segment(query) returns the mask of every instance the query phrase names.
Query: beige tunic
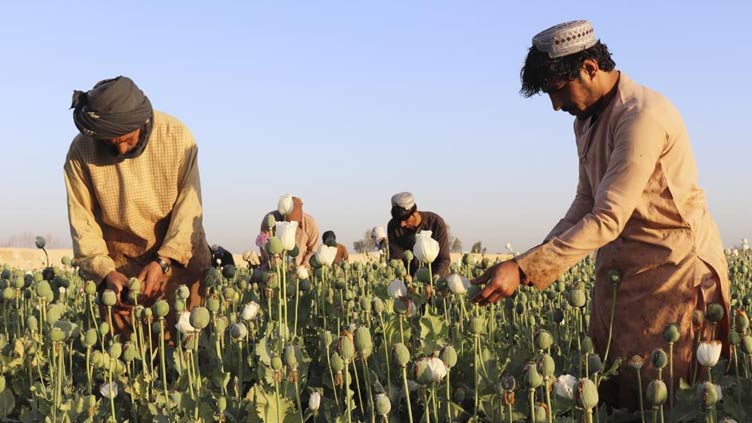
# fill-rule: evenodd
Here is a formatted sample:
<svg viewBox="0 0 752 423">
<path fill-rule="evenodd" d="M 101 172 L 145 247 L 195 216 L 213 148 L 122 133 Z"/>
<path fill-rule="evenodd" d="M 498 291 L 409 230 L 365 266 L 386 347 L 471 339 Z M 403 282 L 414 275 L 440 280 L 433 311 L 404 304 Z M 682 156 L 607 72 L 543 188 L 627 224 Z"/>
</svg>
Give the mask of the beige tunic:
<svg viewBox="0 0 752 423">
<path fill-rule="evenodd" d="M 318 246 L 319 233 L 317 223 L 313 217 L 303 212 L 302 222 L 301 220 L 296 231 L 295 242 L 299 252 L 295 260 L 296 265 L 302 265 L 306 268 L 310 266 L 309 261 L 312 255 L 316 253 Z M 277 211 L 272 211 L 264 215 L 260 227 L 260 232 L 269 232 L 269 228 L 266 223 L 266 216 L 270 214 L 274 216 L 276 221 L 285 221 L 285 218 Z M 263 248 L 260 249 L 264 262 L 266 259 L 266 252 Z"/>
<path fill-rule="evenodd" d="M 596 262 L 596 284 L 589 330 L 599 353 L 603 355 L 607 342 L 612 288 L 605 275 L 611 268 L 621 271 L 623 278 L 618 293 L 614 333 L 609 360 L 618 356 L 647 355 L 655 348 L 669 349 L 661 334 L 666 325 L 675 322 L 681 326 L 682 338 L 675 345 L 675 379 L 688 377 L 692 335 L 691 315 L 698 301 L 698 286 L 708 279 L 718 281 L 722 300 L 729 305 L 729 288 L 728 271 L 718 230 L 707 209 L 704 192 L 697 186 L 697 171 L 686 128 L 679 113 L 665 97 L 634 82 L 622 73 L 619 80 L 617 94 L 596 121 L 576 119 L 574 126 L 579 157 L 579 181 L 574 201 L 564 217 L 540 245 L 519 256 L 516 260 L 531 282 L 542 290 L 593 250 L 598 250 Z M 633 406 L 636 396 L 633 370 L 624 368 L 606 393 L 606 400 L 616 405 Z"/>
<path fill-rule="evenodd" d="M 174 288 L 179 284 L 190 284 L 199 279 L 210 264 L 210 255 L 202 223 L 202 210 L 196 144 L 190 131 L 178 120 L 166 114 L 155 111 L 152 132 L 146 147 L 139 157 L 119 161 L 92 138 L 79 134 L 71 144 L 64 168 L 67 193 L 69 218 L 74 254 L 84 272 L 99 283 L 111 271 L 116 270 L 130 277 L 134 276 L 158 254 L 173 260 L 173 270 L 166 275 L 161 287 L 171 301 Z M 194 296 L 201 296 L 197 284 L 191 287 Z M 119 310 L 123 316 L 127 316 L 127 310 Z"/>
</svg>

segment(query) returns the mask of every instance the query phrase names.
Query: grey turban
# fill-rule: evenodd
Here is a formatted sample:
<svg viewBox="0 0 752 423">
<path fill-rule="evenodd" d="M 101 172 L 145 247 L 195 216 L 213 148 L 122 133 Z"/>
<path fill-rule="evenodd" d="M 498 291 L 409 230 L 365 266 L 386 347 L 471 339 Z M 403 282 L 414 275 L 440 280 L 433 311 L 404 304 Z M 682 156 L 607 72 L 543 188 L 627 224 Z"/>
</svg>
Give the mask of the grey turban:
<svg viewBox="0 0 752 423">
<path fill-rule="evenodd" d="M 72 105 L 74 122 L 81 133 L 96 139 L 112 139 L 132 132 L 142 127 L 152 118 L 153 110 L 149 100 L 129 77 L 120 76 L 116 78 L 100 81 L 88 92 L 74 91 Z"/>
</svg>

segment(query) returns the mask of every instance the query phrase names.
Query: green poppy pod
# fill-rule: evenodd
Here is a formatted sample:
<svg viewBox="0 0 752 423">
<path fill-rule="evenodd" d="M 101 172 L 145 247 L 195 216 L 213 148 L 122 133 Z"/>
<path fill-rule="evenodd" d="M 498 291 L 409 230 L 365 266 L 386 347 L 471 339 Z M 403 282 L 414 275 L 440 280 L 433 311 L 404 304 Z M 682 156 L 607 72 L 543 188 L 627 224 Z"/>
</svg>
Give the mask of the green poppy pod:
<svg viewBox="0 0 752 423">
<path fill-rule="evenodd" d="M 201 330 L 208 326 L 210 319 L 210 314 L 207 308 L 200 306 L 194 308 L 191 312 L 189 319 L 190 324 L 197 330 Z"/>
<path fill-rule="evenodd" d="M 212 295 L 206 299 L 206 307 L 210 313 L 215 314 L 219 311 L 220 307 L 220 302 L 219 298 L 215 295 Z"/>
<path fill-rule="evenodd" d="M 673 343 L 677 342 L 680 338 L 680 329 L 676 323 L 671 323 L 665 327 L 663 333 L 663 337 L 665 341 L 669 343 Z"/>
<path fill-rule="evenodd" d="M 752 354 L 752 335 L 747 334 L 743 337 L 742 342 L 742 348 L 745 354 Z"/>
<path fill-rule="evenodd" d="M 392 349 L 392 353 L 393 357 L 397 363 L 401 367 L 405 367 L 410 360 L 410 352 L 404 344 L 400 343 L 396 343 Z"/>
<path fill-rule="evenodd" d="M 485 330 L 485 321 L 480 317 L 475 317 L 471 319 L 470 324 L 470 332 L 474 335 L 478 335 L 482 334 Z"/>
<path fill-rule="evenodd" d="M 582 408 L 589 410 L 597 407 L 599 401 L 598 390 L 593 381 L 587 378 L 583 378 L 578 381 L 575 387 L 574 394 L 575 402 Z"/>
<path fill-rule="evenodd" d="M 659 348 L 651 352 L 650 360 L 653 367 L 657 369 L 663 369 L 668 363 L 668 359 L 667 355 L 663 349 Z"/>
<path fill-rule="evenodd" d="M 729 341 L 730 345 L 734 346 L 738 346 L 741 342 L 741 337 L 740 333 L 735 331 L 731 331 L 729 335 Z"/>
<path fill-rule="evenodd" d="M 590 354 L 594 352 L 594 345 L 591 337 L 587 336 L 583 338 L 582 345 L 582 353 L 585 353 Z"/>
<path fill-rule="evenodd" d="M 553 336 L 547 330 L 541 329 L 536 332 L 534 339 L 536 346 L 539 350 L 548 350 L 552 345 L 554 341 Z"/>
<path fill-rule="evenodd" d="M 735 330 L 740 333 L 745 333 L 749 329 L 750 323 L 749 318 L 743 310 L 737 310 L 734 321 L 735 323 Z"/>
<path fill-rule="evenodd" d="M 417 271 L 415 275 L 415 280 L 419 282 L 425 283 L 427 284 L 431 282 L 431 275 L 428 268 L 426 267 L 422 267 L 417 270 Z"/>
<path fill-rule="evenodd" d="M 344 368 L 345 364 L 340 355 L 336 352 L 335 352 L 331 355 L 330 362 L 331 370 L 336 373 L 341 372 Z"/>
<path fill-rule="evenodd" d="M 555 362 L 553 358 L 548 354 L 544 353 L 541 357 L 538 358 L 537 362 L 537 366 L 539 371 L 544 378 L 548 379 L 553 377 L 555 373 Z"/>
<path fill-rule="evenodd" d="M 456 349 L 451 345 L 447 345 L 442 348 L 440 352 L 439 357 L 444 363 L 446 367 L 450 369 L 454 367 L 458 360 L 458 355 Z"/>
<path fill-rule="evenodd" d="M 236 267 L 233 265 L 229 264 L 222 266 L 222 275 L 227 279 L 232 279 L 235 275 L 236 271 Z"/>
<path fill-rule="evenodd" d="M 3 291 L 2 295 L 4 300 L 7 301 L 14 299 L 16 295 L 16 288 L 12 286 L 7 286 Z"/>
<path fill-rule="evenodd" d="M 234 323 L 230 328 L 230 335 L 234 340 L 239 341 L 245 339 L 248 331 L 245 325 L 241 323 Z"/>
<path fill-rule="evenodd" d="M 364 359 L 368 358 L 373 352 L 373 343 L 370 331 L 367 327 L 361 326 L 356 329 L 354 337 L 354 341 L 355 347 L 358 352 L 359 356 Z"/>
<path fill-rule="evenodd" d="M 84 346 L 88 348 L 92 347 L 97 343 L 98 339 L 98 335 L 97 331 L 93 328 L 89 328 L 84 334 L 83 338 L 83 342 Z"/>
<path fill-rule="evenodd" d="M 97 286 L 95 282 L 90 280 L 85 282 L 85 293 L 88 295 L 95 295 L 97 290 Z"/>
<path fill-rule="evenodd" d="M 456 403 L 461 404 L 465 401 L 467 392 L 466 393 L 466 389 L 459 387 L 454 391 L 453 396 L 453 398 Z"/>
<path fill-rule="evenodd" d="M 612 269 L 607 272 L 607 276 L 608 280 L 613 284 L 611 285 L 617 286 L 621 283 L 622 277 L 621 272 L 616 269 Z"/>
<path fill-rule="evenodd" d="M 545 404 L 539 402 L 534 406 L 535 420 L 537 422 L 544 422 L 548 421 L 548 411 Z"/>
<path fill-rule="evenodd" d="M 109 334 L 110 328 L 110 326 L 108 322 L 101 322 L 99 326 L 99 333 L 101 337 L 103 337 Z"/>
<path fill-rule="evenodd" d="M 52 327 L 49 333 L 50 339 L 53 342 L 61 342 L 65 340 L 66 336 L 63 330 L 59 327 Z"/>
<path fill-rule="evenodd" d="M 345 362 L 350 362 L 355 354 L 355 349 L 353 341 L 349 336 L 345 335 L 341 335 L 338 339 L 337 344 L 337 351 Z"/>
<path fill-rule="evenodd" d="M 425 360 L 419 360 L 414 364 L 413 368 L 413 372 L 414 380 L 418 383 L 424 386 L 430 385 L 433 381 L 433 377 L 431 369 L 428 362 Z"/>
<path fill-rule="evenodd" d="M 176 293 L 176 297 L 182 300 L 187 300 L 190 296 L 190 289 L 185 285 L 181 285 L 177 288 Z"/>
<path fill-rule="evenodd" d="M 153 314 L 160 318 L 164 318 L 169 312 L 169 304 L 164 300 L 159 300 L 153 304 Z"/>
<path fill-rule="evenodd" d="M 322 333 L 321 338 L 322 345 L 324 349 L 330 347 L 333 341 L 333 337 L 331 332 L 327 330 Z"/>
<path fill-rule="evenodd" d="M 385 307 L 384 303 L 382 299 L 376 296 L 373 300 L 373 312 L 374 310 L 377 314 L 381 314 L 385 311 Z"/>
<path fill-rule="evenodd" d="M 129 291 L 136 292 L 141 292 L 141 281 L 137 278 L 130 278 L 127 283 L 127 288 L 128 286 Z"/>
<path fill-rule="evenodd" d="M 35 292 L 38 297 L 43 297 L 41 298 L 47 297 L 48 293 L 51 293 L 52 291 L 51 287 L 48 281 L 42 280 L 37 283 L 35 288 Z"/>
<path fill-rule="evenodd" d="M 40 236 L 37 236 L 35 239 L 35 245 L 38 249 L 42 249 L 45 247 L 46 243 L 46 239 Z"/>
<path fill-rule="evenodd" d="M 712 323 L 716 323 L 722 320 L 725 314 L 724 307 L 720 304 L 716 303 L 712 303 L 707 306 L 707 311 L 706 316 L 708 320 Z"/>
<path fill-rule="evenodd" d="M 720 396 L 721 392 L 719 387 L 715 385 L 710 382 L 705 382 L 699 384 L 697 388 L 697 395 L 699 400 L 707 407 L 713 406 L 715 404 L 720 400 Z"/>
<path fill-rule="evenodd" d="M 265 222 L 265 226 L 270 229 L 275 227 L 276 223 L 276 219 L 274 215 L 271 213 L 267 215 L 266 214 Z"/>
<path fill-rule="evenodd" d="M 600 373 L 603 369 L 603 364 L 601 359 L 598 354 L 590 354 L 588 357 L 588 369 L 590 374 Z"/>
<path fill-rule="evenodd" d="M 271 359 L 271 368 L 274 370 L 278 371 L 282 369 L 283 365 L 282 359 L 278 356 L 276 356 Z"/>
<path fill-rule="evenodd" d="M 403 256 L 404 258 L 408 263 L 412 261 L 414 257 L 414 255 L 412 251 L 410 250 L 406 250 L 403 252 Z"/>
<path fill-rule="evenodd" d="M 375 396 L 375 406 L 377 413 L 382 416 L 387 416 L 391 410 L 391 403 L 389 398 L 385 393 L 380 393 Z"/>
<path fill-rule="evenodd" d="M 553 321 L 558 324 L 561 324 L 564 320 L 564 316 L 565 318 L 564 312 L 560 309 L 554 309 L 552 315 Z"/>
<path fill-rule="evenodd" d="M 288 251 L 288 255 L 293 258 L 295 258 L 299 255 L 300 251 L 298 246 L 296 244 L 292 249 Z"/>
<path fill-rule="evenodd" d="M 476 263 L 476 258 L 473 254 L 465 253 L 462 258 L 462 263 L 467 266 L 474 266 Z"/>
<path fill-rule="evenodd" d="M 585 306 L 587 302 L 586 292 L 582 289 L 575 289 L 568 292 L 567 298 L 568 302 L 572 307 L 581 308 Z"/>
<path fill-rule="evenodd" d="M 109 356 L 113 359 L 119 359 L 122 353 L 122 345 L 118 342 L 114 342 L 109 346 L 108 351 Z"/>
<path fill-rule="evenodd" d="M 292 369 L 296 369 L 298 366 L 298 362 L 297 358 L 296 349 L 294 345 L 288 345 L 285 349 L 283 354 L 284 358 L 284 362 L 286 366 Z"/>
<path fill-rule="evenodd" d="M 26 321 L 27 327 L 33 332 L 37 331 L 38 329 L 38 321 L 36 317 L 32 315 L 26 319 Z"/>
<path fill-rule="evenodd" d="M 283 247 L 282 241 L 279 238 L 273 237 L 270 238 L 265 247 L 268 254 L 272 256 L 276 256 L 282 253 Z"/>
<path fill-rule="evenodd" d="M 543 384 L 543 378 L 538 371 L 534 363 L 528 363 L 523 370 L 522 380 L 526 387 L 530 389 L 536 389 Z"/>
<path fill-rule="evenodd" d="M 227 398 L 223 395 L 221 395 L 217 400 L 217 407 L 220 414 L 223 414 L 227 407 Z"/>
<path fill-rule="evenodd" d="M 129 363 L 136 359 L 137 355 L 138 357 L 138 352 L 136 346 L 132 343 L 128 342 L 125 346 L 123 352 L 123 360 L 127 363 Z"/>
<path fill-rule="evenodd" d="M 25 278 L 18 276 L 20 277 L 15 278 L 13 285 L 16 289 L 20 290 L 26 287 L 26 283 Z"/>
<path fill-rule="evenodd" d="M 647 401 L 655 407 L 658 407 L 664 404 L 668 398 L 668 392 L 666 384 L 661 380 L 652 380 L 648 385 L 646 395 Z"/>
</svg>

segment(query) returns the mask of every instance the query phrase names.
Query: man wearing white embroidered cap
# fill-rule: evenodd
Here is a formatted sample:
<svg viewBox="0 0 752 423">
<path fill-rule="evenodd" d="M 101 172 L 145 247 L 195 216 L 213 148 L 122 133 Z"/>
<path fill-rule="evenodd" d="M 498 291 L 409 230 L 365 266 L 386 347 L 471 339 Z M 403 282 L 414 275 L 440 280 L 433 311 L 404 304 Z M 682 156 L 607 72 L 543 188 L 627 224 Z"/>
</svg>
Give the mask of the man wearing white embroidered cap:
<svg viewBox="0 0 752 423">
<path fill-rule="evenodd" d="M 716 338 L 726 342 L 728 334 L 729 278 L 718 230 L 707 209 L 704 191 L 697 185 L 697 171 L 685 125 L 679 113 L 664 96 L 638 84 L 616 69 L 607 46 L 599 41 L 589 21 L 574 21 L 552 27 L 534 36 L 521 75 L 523 96 L 529 97 L 542 92 L 548 94 L 555 111 L 562 110 L 575 116 L 574 129 L 579 161 L 579 179 L 574 200 L 565 215 L 538 246 L 510 260 L 493 267 L 472 282 L 486 286 L 474 300 L 481 304 L 493 303 L 513 293 L 521 283 L 544 289 L 593 250 L 598 250 L 589 333 L 607 369 L 617 357 L 648 356 L 652 350 L 667 345 L 662 335 L 667 325 L 677 323 L 682 337 L 674 343 L 673 382 L 676 387 L 680 378 L 692 381 L 693 340 L 695 336 L 691 318 L 695 309 L 705 310 L 708 303 L 719 303 L 726 309 L 725 317 L 716 328 Z M 616 407 L 637 408 L 639 396 L 635 371 L 623 366 L 618 375 L 600 385 L 600 399 Z M 615 297 L 617 308 L 610 331 L 612 302 Z"/>
<path fill-rule="evenodd" d="M 391 197 L 391 211 L 392 219 L 388 222 L 387 233 L 389 248 L 389 255 L 391 259 L 403 259 L 408 266 L 403 254 L 407 250 L 413 250 L 416 243 L 416 235 L 421 231 L 430 231 L 432 239 L 439 243 L 439 252 L 431 266 L 434 275 L 445 277 L 449 275 L 450 257 L 448 234 L 445 222 L 438 214 L 431 212 L 418 210 L 413 194 L 408 192 L 401 192 Z M 415 273 L 419 265 L 417 257 L 413 257 L 409 267 L 411 274 Z"/>
</svg>

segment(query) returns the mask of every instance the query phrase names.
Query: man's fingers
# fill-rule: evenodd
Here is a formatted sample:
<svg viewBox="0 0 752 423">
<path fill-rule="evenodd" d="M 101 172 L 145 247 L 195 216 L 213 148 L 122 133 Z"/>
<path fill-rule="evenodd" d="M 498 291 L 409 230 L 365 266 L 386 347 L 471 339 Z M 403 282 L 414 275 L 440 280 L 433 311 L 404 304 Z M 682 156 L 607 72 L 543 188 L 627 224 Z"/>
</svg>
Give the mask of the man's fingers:
<svg viewBox="0 0 752 423">
<path fill-rule="evenodd" d="M 477 295 L 471 300 L 475 303 L 484 304 L 486 303 L 488 297 L 494 292 L 495 288 L 493 285 L 488 285 Z"/>
<path fill-rule="evenodd" d="M 475 285 L 484 284 L 492 277 L 492 269 L 494 268 L 491 268 L 487 270 L 480 276 L 471 280 L 471 284 Z"/>
</svg>

